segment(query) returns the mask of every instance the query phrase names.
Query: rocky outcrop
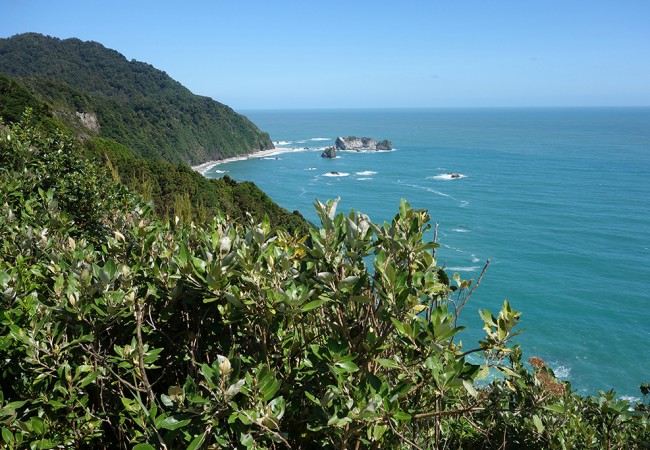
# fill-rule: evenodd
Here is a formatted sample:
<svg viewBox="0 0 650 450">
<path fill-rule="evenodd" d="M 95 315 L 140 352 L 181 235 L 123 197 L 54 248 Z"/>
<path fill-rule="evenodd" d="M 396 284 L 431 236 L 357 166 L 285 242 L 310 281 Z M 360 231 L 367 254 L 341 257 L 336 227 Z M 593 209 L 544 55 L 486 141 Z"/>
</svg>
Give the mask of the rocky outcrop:
<svg viewBox="0 0 650 450">
<path fill-rule="evenodd" d="M 365 150 L 392 150 L 392 142 L 385 140 L 378 142 L 373 138 L 365 137 L 360 138 L 352 136 L 346 138 L 338 137 L 335 142 L 335 150 L 354 150 L 358 151 Z"/>
<path fill-rule="evenodd" d="M 94 132 L 100 132 L 100 126 L 95 113 L 91 113 L 75 112 L 76 116 L 84 127 Z"/>
<path fill-rule="evenodd" d="M 337 157 L 335 148 L 333 147 L 327 147 L 323 152 L 321 155 L 323 158 L 328 158 L 332 159 Z"/>
<path fill-rule="evenodd" d="M 378 142 L 376 146 L 376 150 L 381 150 L 388 151 L 393 150 L 392 144 L 391 141 L 385 140 L 381 140 L 383 141 Z"/>
</svg>

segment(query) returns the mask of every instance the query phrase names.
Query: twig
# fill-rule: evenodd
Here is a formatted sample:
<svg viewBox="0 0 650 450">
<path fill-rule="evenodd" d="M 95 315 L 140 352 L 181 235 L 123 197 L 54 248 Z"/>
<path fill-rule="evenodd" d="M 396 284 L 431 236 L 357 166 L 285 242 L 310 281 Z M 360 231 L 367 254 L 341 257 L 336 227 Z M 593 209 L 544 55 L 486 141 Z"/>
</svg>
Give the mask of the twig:
<svg viewBox="0 0 650 450">
<path fill-rule="evenodd" d="M 479 277 L 472 287 L 467 295 L 463 299 L 459 306 L 455 306 L 455 310 L 454 325 L 456 325 L 460 313 L 469 299 L 473 294 L 476 289 L 480 284 L 483 278 L 490 263 L 490 259 L 487 259 L 485 264 Z"/>
<path fill-rule="evenodd" d="M 135 303 L 136 333 L 138 356 L 138 363 L 142 380 L 150 401 L 155 403 L 155 396 L 152 390 L 146 373 L 144 359 L 144 347 L 141 330 L 142 330 L 143 313 L 141 305 L 136 297 Z"/>
<path fill-rule="evenodd" d="M 412 448 L 414 448 L 419 450 L 423 450 L 422 448 L 418 446 L 415 442 L 412 441 L 402 434 L 398 432 L 398 431 L 393 425 L 391 420 L 388 420 L 388 423 L 393 432 L 402 439 Z"/>
<path fill-rule="evenodd" d="M 141 305 L 137 296 L 136 296 L 134 304 L 135 308 L 136 328 L 136 335 L 138 350 L 138 361 L 142 379 L 147 394 L 151 403 L 155 405 L 155 397 L 146 373 L 144 359 L 144 346 L 142 336 L 142 325 L 144 313 L 143 313 Z M 162 437 L 155 426 L 153 428 L 155 433 L 162 448 L 166 450 L 167 448 Z"/>
<path fill-rule="evenodd" d="M 434 237 L 433 241 L 436 245 L 438 242 L 438 231 L 439 225 L 440 224 L 436 223 L 434 229 Z M 433 254 L 434 260 L 436 256 L 436 247 L 434 247 L 432 252 Z"/>
<path fill-rule="evenodd" d="M 464 306 L 465 301 L 471 297 L 475 290 L 480 284 L 483 278 L 490 263 L 490 259 L 487 259 L 485 264 L 479 277 L 477 281 L 472 288 L 466 297 L 464 302 L 462 306 L 461 304 L 461 310 L 463 305 Z"/>
<path fill-rule="evenodd" d="M 264 425 L 261 421 L 255 420 L 246 412 L 242 411 L 245 416 L 253 423 L 254 423 L 263 429 L 267 432 L 272 434 L 278 438 L 287 448 L 291 449 L 291 446 L 285 438 L 279 433 L 275 431 Z"/>
</svg>

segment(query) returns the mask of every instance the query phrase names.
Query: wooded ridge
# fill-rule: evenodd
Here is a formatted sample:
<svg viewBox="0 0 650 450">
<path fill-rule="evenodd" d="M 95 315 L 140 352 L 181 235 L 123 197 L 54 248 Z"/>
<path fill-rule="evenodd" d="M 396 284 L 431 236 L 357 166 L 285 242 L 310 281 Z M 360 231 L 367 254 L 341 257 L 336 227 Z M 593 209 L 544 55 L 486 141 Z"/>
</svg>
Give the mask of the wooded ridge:
<svg viewBox="0 0 650 450">
<path fill-rule="evenodd" d="M 51 105 L 53 114 L 81 134 L 115 140 L 130 148 L 136 155 L 176 163 L 196 164 L 273 148 L 273 144 L 267 133 L 260 130 L 250 121 L 227 106 L 210 98 L 196 95 L 163 72 L 146 63 L 128 60 L 122 55 L 95 42 L 85 42 L 78 39 L 59 39 L 35 33 L 27 33 L 0 40 L 0 73 L 20 78 L 21 82 L 42 100 Z M 83 117 L 94 118 L 84 122 Z"/>
</svg>

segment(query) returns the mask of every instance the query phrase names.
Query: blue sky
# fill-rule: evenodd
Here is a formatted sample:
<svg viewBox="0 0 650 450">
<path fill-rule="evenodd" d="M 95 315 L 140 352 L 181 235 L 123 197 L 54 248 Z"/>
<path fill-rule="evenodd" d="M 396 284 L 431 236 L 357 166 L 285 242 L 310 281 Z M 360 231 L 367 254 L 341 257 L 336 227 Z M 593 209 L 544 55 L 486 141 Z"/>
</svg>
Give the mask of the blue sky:
<svg viewBox="0 0 650 450">
<path fill-rule="evenodd" d="M 650 0 L 517 0 L 374 1 L 334 0 L 194 1 L 180 2 L 138 0 L 86 1 L 58 0 L 0 0 L 0 38 L 31 31 L 62 38 L 75 37 L 99 42 L 131 59 L 147 62 L 164 71 L 198 94 L 210 96 L 237 109 L 304 108 L 544 106 L 650 106 Z"/>
</svg>

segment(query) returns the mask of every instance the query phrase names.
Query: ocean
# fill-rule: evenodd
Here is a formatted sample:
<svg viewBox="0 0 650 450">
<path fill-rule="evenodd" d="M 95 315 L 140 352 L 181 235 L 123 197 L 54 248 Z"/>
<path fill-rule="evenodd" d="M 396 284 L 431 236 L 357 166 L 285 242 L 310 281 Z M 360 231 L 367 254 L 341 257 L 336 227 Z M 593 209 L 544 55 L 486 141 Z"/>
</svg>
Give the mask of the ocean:
<svg viewBox="0 0 650 450">
<path fill-rule="evenodd" d="M 439 229 L 438 261 L 464 278 L 477 278 L 487 258 L 491 261 L 485 277 L 463 312 L 468 330 L 461 332 L 464 348 L 473 348 L 482 335 L 479 308 L 497 312 L 505 299 L 523 313 L 519 328 L 526 331 L 515 339 L 522 347 L 525 358 L 536 355 L 547 361 L 560 379 L 570 381 L 574 389 L 586 396 L 613 389 L 623 398 L 640 399 L 639 384 L 650 382 L 650 108 L 592 108 L 313 110 L 243 111 L 246 116 L 269 134 L 278 148 L 301 150 L 217 165 L 205 173 L 210 178 L 226 173 L 237 180 L 251 180 L 288 211 L 299 210 L 307 219 L 317 223 L 313 201 L 340 198 L 339 211 L 360 210 L 376 222 L 391 221 L 404 197 L 415 208 L 427 209 Z M 338 159 L 320 158 L 323 148 L 334 143 L 335 137 L 352 135 L 391 140 L 395 149 L 390 152 L 339 152 Z M 460 178 L 450 178 L 449 173 L 461 174 Z"/>
</svg>

